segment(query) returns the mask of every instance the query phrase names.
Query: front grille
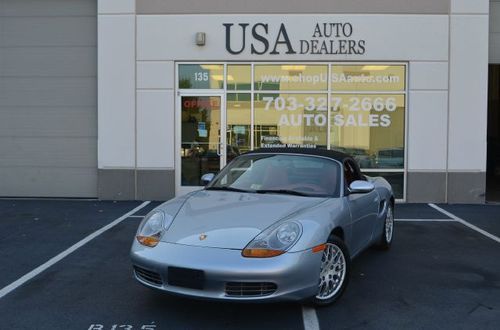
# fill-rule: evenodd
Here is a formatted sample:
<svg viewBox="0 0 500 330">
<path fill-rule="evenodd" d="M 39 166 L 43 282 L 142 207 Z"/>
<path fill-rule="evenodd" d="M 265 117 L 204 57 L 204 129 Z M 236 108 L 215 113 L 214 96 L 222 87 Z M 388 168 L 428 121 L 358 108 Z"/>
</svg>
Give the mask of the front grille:
<svg viewBox="0 0 500 330">
<path fill-rule="evenodd" d="M 162 280 L 159 274 L 155 272 L 148 270 L 135 266 L 134 267 L 135 273 L 137 277 L 149 283 L 160 286 L 163 284 Z"/>
<path fill-rule="evenodd" d="M 265 296 L 273 294 L 277 290 L 277 286 L 275 283 L 263 282 L 226 282 L 225 292 L 227 296 L 236 297 L 248 297 Z"/>
</svg>

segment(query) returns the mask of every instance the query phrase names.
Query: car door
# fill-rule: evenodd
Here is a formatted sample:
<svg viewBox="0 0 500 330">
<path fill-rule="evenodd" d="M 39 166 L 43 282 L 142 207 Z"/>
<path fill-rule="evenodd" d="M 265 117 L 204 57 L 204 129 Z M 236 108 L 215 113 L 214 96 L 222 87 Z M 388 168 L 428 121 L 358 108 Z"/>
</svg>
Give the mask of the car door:
<svg viewBox="0 0 500 330">
<path fill-rule="evenodd" d="M 360 180 L 366 180 L 364 176 L 362 176 L 356 163 L 351 159 L 344 160 L 344 175 L 346 186 L 346 197 L 351 214 L 352 228 L 352 240 L 353 254 L 357 254 L 370 243 L 377 218 L 378 206 L 380 198 L 376 190 L 366 193 L 350 193 L 348 187 L 353 181 Z"/>
</svg>

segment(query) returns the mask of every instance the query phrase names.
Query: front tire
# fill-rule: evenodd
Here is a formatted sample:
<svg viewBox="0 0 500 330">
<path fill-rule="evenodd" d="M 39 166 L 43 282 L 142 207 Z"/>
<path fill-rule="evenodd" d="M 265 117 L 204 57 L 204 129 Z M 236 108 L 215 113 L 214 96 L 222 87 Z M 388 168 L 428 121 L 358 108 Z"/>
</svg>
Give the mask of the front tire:
<svg viewBox="0 0 500 330">
<path fill-rule="evenodd" d="M 351 263 L 350 256 L 347 248 L 343 241 L 338 237 L 332 235 L 328 240 L 325 248 L 323 252 L 319 278 L 318 281 L 318 291 L 315 297 L 312 298 L 312 303 L 317 306 L 323 306 L 331 304 L 338 300 L 344 292 L 347 286 L 349 280 Z"/>
</svg>

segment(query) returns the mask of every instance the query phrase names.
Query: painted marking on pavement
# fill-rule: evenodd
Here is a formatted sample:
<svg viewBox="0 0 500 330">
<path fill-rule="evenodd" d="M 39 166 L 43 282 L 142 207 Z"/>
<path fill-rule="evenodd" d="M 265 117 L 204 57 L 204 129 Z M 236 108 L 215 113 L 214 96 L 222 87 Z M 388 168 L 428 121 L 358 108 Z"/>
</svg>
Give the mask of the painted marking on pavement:
<svg viewBox="0 0 500 330">
<path fill-rule="evenodd" d="M 481 234 L 497 242 L 498 243 L 500 243 L 500 238 L 476 226 L 472 224 L 445 210 L 432 203 L 429 203 L 428 205 L 440 212 L 460 223 Z"/>
<path fill-rule="evenodd" d="M 320 330 L 318 318 L 315 309 L 311 307 L 307 306 L 302 306 L 302 315 L 304 327 L 305 330 Z"/>
<path fill-rule="evenodd" d="M 0 290 L 0 299 L 28 281 L 52 266 L 76 250 L 85 245 L 92 240 L 108 230 L 112 228 L 130 216 L 149 204 L 151 201 L 146 201 L 134 209 L 125 214 L 93 233 L 89 235 L 72 246 L 60 253 L 43 264 L 34 269 L 17 280 L 8 285 Z"/>
<path fill-rule="evenodd" d="M 456 220 L 452 219 L 395 219 L 396 222 L 456 222 Z"/>
<path fill-rule="evenodd" d="M 144 218 L 145 216 L 136 215 L 133 215 L 129 216 L 129 218 Z"/>
</svg>

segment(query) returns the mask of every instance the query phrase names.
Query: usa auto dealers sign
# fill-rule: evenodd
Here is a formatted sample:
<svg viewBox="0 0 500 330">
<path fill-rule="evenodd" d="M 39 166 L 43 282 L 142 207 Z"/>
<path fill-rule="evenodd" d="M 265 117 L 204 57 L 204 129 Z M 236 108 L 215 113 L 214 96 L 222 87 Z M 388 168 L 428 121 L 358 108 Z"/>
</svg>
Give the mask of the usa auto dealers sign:
<svg viewBox="0 0 500 330">
<path fill-rule="evenodd" d="M 242 22 L 238 23 L 222 23 L 225 30 L 225 45 L 227 52 L 233 55 L 237 55 L 248 51 L 253 55 L 357 55 L 361 55 L 365 54 L 366 48 L 366 41 L 363 39 L 356 38 L 355 30 L 352 24 L 348 22 L 318 22 L 310 27 L 310 37 L 301 39 L 296 39 L 289 32 L 285 23 L 276 24 L 264 23 L 260 22 L 256 23 L 249 23 Z"/>
</svg>

